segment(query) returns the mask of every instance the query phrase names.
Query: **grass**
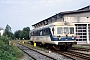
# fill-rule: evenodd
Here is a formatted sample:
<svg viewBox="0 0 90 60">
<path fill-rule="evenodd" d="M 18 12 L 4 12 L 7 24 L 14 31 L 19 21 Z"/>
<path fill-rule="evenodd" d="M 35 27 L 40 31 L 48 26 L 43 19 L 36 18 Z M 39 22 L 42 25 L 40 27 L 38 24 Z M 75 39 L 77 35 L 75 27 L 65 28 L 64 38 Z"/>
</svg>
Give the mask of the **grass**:
<svg viewBox="0 0 90 60">
<path fill-rule="evenodd" d="M 21 43 L 24 41 L 24 42 L 28 42 L 30 40 L 11 40 L 12 44 L 16 44 Z"/>
<path fill-rule="evenodd" d="M 33 48 L 39 50 L 46 52 L 48 52 L 48 51 L 42 48 L 38 47 L 39 46 L 34 47 L 34 45 L 28 44 L 22 44 L 30 48 Z"/>
<path fill-rule="evenodd" d="M 88 49 L 86 50 L 90 49 L 90 47 L 88 46 L 76 45 L 71 46 L 74 48 L 86 49 Z"/>
</svg>

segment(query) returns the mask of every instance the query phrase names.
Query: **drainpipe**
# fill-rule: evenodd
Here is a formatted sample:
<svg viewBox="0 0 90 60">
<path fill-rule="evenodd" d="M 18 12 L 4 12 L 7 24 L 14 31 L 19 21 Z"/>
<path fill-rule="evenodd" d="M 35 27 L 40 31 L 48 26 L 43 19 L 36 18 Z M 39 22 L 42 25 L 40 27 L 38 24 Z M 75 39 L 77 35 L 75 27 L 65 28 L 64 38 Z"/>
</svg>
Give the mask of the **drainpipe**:
<svg viewBox="0 0 90 60">
<path fill-rule="evenodd" d="M 87 44 L 89 44 L 89 36 L 88 27 L 88 23 L 87 26 L 87 42 L 86 40 Z"/>
</svg>

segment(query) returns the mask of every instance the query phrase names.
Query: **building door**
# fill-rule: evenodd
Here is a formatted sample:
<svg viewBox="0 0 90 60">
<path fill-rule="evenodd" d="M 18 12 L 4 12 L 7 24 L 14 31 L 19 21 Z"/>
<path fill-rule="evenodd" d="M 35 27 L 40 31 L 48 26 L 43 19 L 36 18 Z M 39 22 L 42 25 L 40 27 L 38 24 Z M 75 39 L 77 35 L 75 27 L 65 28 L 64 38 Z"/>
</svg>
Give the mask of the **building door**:
<svg viewBox="0 0 90 60">
<path fill-rule="evenodd" d="M 88 35 L 89 39 L 89 45 L 90 43 L 90 24 L 88 24 L 88 33 L 89 37 Z"/>
<path fill-rule="evenodd" d="M 87 25 L 85 24 L 75 24 L 76 28 L 76 36 L 79 36 L 81 38 L 76 38 L 77 44 L 86 44 L 87 38 Z"/>
</svg>

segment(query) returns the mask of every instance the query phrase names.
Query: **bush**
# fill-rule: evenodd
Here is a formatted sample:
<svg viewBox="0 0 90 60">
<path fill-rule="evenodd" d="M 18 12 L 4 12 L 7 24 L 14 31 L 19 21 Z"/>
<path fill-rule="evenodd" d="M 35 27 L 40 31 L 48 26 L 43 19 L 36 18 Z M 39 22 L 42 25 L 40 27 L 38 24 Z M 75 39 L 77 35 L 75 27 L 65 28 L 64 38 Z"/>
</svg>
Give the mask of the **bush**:
<svg viewBox="0 0 90 60">
<path fill-rule="evenodd" d="M 0 41 L 0 49 L 3 49 L 5 45 L 3 41 L 1 39 Z"/>
<path fill-rule="evenodd" d="M 3 50 L 2 48 L 0 51 L 0 60 L 18 60 L 18 59 L 8 52 Z"/>
<path fill-rule="evenodd" d="M 16 46 L 10 45 L 8 44 L 9 40 L 7 37 L 3 36 L 1 36 L 0 39 L 0 60 L 18 60 L 18 58 L 23 56 L 23 55 L 22 51 L 17 48 Z"/>
<path fill-rule="evenodd" d="M 16 57 L 19 58 L 23 56 L 23 55 L 22 51 L 17 48 L 18 47 L 11 45 L 13 46 L 8 46 L 10 47 L 8 51 L 11 52 L 9 53 Z"/>
<path fill-rule="evenodd" d="M 1 40 L 6 44 L 8 44 L 10 39 L 11 38 L 9 38 L 5 36 L 0 36 L 0 40 Z"/>
</svg>

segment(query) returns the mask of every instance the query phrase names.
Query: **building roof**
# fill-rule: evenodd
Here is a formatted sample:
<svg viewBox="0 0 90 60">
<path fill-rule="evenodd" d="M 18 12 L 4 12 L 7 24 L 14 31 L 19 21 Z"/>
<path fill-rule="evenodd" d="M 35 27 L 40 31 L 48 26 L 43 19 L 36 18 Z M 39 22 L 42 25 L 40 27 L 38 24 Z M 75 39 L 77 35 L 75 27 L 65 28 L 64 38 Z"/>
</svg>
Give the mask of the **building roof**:
<svg viewBox="0 0 90 60">
<path fill-rule="evenodd" d="M 62 14 L 72 14 L 75 13 L 73 14 L 77 13 L 88 12 L 90 12 L 90 5 L 87 6 L 77 10 L 71 11 L 59 12 Z"/>
<path fill-rule="evenodd" d="M 73 14 L 86 12 L 90 12 L 90 5 L 89 5 L 85 7 L 77 10 L 69 11 L 61 12 L 48 18 L 37 23 L 32 25 L 33 26 L 34 26 L 42 22 L 47 21 L 51 19 L 52 21 L 52 18 L 57 18 L 58 15 L 60 18 L 64 15 L 69 14 Z"/>
<path fill-rule="evenodd" d="M 86 12 L 90 12 L 90 9 L 86 9 L 88 10 L 79 10 L 69 11 L 61 12 L 62 15 L 69 14 L 73 14 Z"/>
<path fill-rule="evenodd" d="M 87 6 L 80 9 L 77 10 L 86 10 L 90 9 L 90 5 Z"/>
<path fill-rule="evenodd" d="M 4 30 L 1 26 L 0 29 L 0 30 Z"/>
</svg>

